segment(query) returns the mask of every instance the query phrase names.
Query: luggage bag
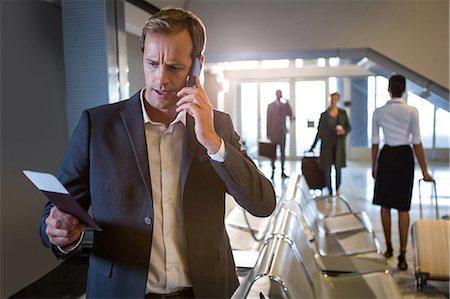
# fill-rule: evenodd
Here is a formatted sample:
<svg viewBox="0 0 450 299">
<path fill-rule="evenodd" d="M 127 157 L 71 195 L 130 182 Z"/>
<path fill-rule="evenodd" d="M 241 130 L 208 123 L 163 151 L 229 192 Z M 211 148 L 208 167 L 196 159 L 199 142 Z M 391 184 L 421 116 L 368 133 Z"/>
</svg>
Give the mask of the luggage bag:
<svg viewBox="0 0 450 299">
<path fill-rule="evenodd" d="M 427 280 L 449 280 L 449 260 L 450 252 L 449 247 L 450 225 L 450 221 L 446 220 L 417 220 L 412 224 L 411 231 L 412 241 L 414 256 L 414 266 L 416 281 L 416 286 L 422 290 L 426 283 Z"/>
<path fill-rule="evenodd" d="M 301 169 L 303 174 L 310 189 L 321 189 L 325 187 L 324 171 L 319 168 L 319 161 L 317 156 L 305 156 L 302 158 L 302 162 Z"/>
<path fill-rule="evenodd" d="M 436 183 L 435 181 L 431 181 L 432 187 L 433 187 L 431 196 L 432 198 L 434 197 L 435 204 L 435 211 L 436 219 L 439 219 L 439 213 L 438 200 L 436 187 Z M 424 181 L 425 183 L 427 182 L 423 180 L 425 179 L 419 179 L 418 183 L 419 195 L 419 199 L 420 215 L 420 219 L 423 219 L 422 198 L 422 194 L 421 185 Z M 434 196 L 433 197 L 433 192 L 434 194 Z"/>
<path fill-rule="evenodd" d="M 260 140 L 258 146 L 259 156 L 262 156 L 267 157 L 274 160 L 276 159 L 276 144 L 273 143 L 268 140 Z"/>
</svg>

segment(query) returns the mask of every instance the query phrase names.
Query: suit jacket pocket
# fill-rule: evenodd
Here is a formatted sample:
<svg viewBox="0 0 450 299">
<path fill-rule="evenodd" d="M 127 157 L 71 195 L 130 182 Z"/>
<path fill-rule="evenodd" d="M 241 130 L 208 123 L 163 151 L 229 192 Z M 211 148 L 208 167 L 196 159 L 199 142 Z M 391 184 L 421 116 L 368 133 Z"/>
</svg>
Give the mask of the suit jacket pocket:
<svg viewBox="0 0 450 299">
<path fill-rule="evenodd" d="M 95 257 L 91 257 L 89 263 L 89 268 L 92 269 L 98 273 L 103 275 L 109 278 L 111 278 L 112 274 L 113 263 L 110 261 L 105 260 Z"/>
</svg>

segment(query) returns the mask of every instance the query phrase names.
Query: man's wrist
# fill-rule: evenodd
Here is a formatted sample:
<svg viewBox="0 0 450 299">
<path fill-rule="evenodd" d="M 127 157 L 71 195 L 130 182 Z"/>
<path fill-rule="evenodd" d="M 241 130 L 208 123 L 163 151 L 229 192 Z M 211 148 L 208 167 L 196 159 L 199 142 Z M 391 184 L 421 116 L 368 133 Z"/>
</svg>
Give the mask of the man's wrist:
<svg viewBox="0 0 450 299">
<path fill-rule="evenodd" d="M 82 241 L 84 236 L 84 231 L 82 231 L 79 238 L 74 242 L 65 246 L 56 246 L 58 250 L 62 253 L 66 255 L 70 254 L 76 250 L 78 248 Z"/>
<path fill-rule="evenodd" d="M 215 155 L 219 150 L 222 144 L 222 140 L 220 137 L 216 136 L 215 136 L 213 141 L 210 144 L 209 142 L 206 148 L 209 155 Z"/>
<path fill-rule="evenodd" d="M 223 140 L 224 139 L 220 139 L 220 144 L 219 148 L 216 153 L 212 154 L 208 151 L 208 155 L 209 155 L 211 159 L 217 162 L 224 162 L 226 157 L 226 153 L 225 144 Z"/>
</svg>

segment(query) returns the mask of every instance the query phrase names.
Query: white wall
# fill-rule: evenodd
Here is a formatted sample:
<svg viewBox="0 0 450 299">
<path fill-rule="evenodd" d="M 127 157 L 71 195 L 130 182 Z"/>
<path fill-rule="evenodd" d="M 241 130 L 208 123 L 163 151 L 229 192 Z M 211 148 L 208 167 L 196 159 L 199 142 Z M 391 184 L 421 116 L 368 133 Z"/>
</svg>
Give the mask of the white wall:
<svg viewBox="0 0 450 299">
<path fill-rule="evenodd" d="M 319 49 L 371 48 L 445 87 L 449 89 L 449 1 L 445 0 L 378 1 L 374 0 L 362 1 L 335 0 L 331 1 L 309 0 L 287 1 L 224 1 L 196 0 L 190 2 L 187 8 L 195 12 L 205 23 L 208 35 L 207 54 L 229 54 L 245 52 L 274 52 Z M 170 5 L 172 1 L 157 1 L 162 8 L 166 2 Z"/>
</svg>

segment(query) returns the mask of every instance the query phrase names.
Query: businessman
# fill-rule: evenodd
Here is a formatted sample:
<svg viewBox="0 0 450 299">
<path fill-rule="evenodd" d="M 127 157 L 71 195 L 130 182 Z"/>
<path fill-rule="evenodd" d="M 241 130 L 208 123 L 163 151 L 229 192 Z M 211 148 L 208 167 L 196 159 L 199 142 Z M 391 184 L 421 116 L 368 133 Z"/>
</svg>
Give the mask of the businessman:
<svg viewBox="0 0 450 299">
<path fill-rule="evenodd" d="M 233 258 L 224 224 L 225 193 L 231 194 L 240 205 L 255 216 L 269 216 L 275 207 L 275 195 L 272 185 L 256 167 L 241 148 L 238 134 L 234 130 L 230 116 L 213 108 L 198 78 L 194 78 L 194 86 L 186 86 L 196 58 L 203 64 L 206 37 L 204 25 L 193 13 L 184 10 L 171 8 L 162 10 L 149 18 L 142 31 L 142 44 L 145 87 L 129 99 L 118 103 L 101 106 L 84 111 L 71 139 L 58 173 L 58 178 L 85 209 L 92 208 L 92 215 L 104 231 L 95 231 L 88 273 L 87 298 L 229 298 L 238 286 Z M 86 228 L 74 217 L 59 210 L 48 201 L 43 212 L 40 231 L 43 242 L 59 257 L 66 257 L 76 251 Z"/>
<path fill-rule="evenodd" d="M 267 110 L 267 136 L 273 144 L 278 145 L 280 149 L 281 170 L 281 174 L 282 178 L 287 178 L 288 176 L 285 172 L 285 147 L 287 130 L 286 123 L 286 116 L 293 122 L 293 115 L 292 110 L 288 102 L 284 100 L 282 101 L 282 90 L 276 90 L 276 98 L 273 102 L 268 105 Z M 275 167 L 275 159 L 271 159 L 272 171 L 272 178 L 274 177 Z"/>
</svg>

